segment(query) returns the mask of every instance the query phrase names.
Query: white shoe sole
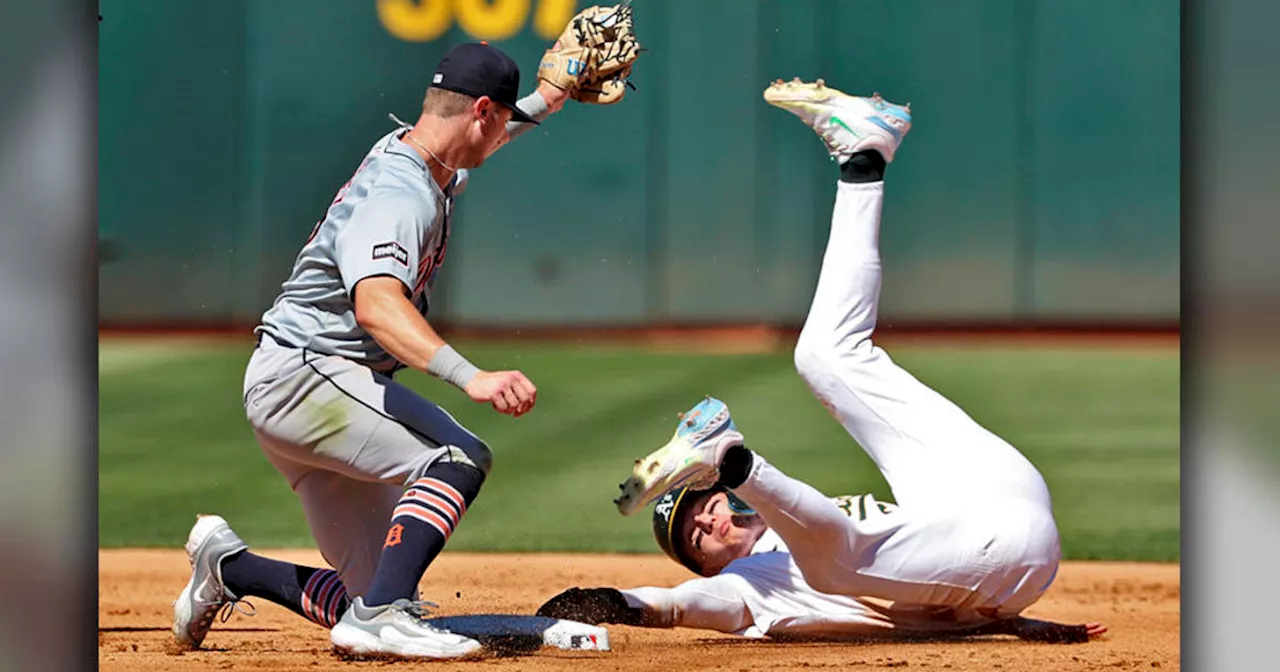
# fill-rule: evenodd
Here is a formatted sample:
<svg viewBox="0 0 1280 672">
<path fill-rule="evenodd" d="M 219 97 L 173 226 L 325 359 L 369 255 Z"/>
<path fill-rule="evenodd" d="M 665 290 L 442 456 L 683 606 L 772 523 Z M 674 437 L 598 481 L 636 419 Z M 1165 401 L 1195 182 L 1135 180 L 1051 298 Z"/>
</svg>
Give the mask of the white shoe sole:
<svg viewBox="0 0 1280 672">
<path fill-rule="evenodd" d="M 632 474 L 620 487 L 621 495 L 614 502 L 622 515 L 631 516 L 668 491 L 686 485 L 712 485 L 717 477 L 718 467 L 702 461 L 704 452 L 693 447 L 686 437 L 673 437 L 668 443 L 645 458 L 637 461 Z"/>
<path fill-rule="evenodd" d="M 480 654 L 483 648 L 479 641 L 473 640 L 457 645 L 451 645 L 421 641 L 389 642 L 365 630 L 345 623 L 340 622 L 330 630 L 330 639 L 337 653 L 342 656 L 355 659 L 387 658 L 406 659 L 456 659 Z"/>
<path fill-rule="evenodd" d="M 174 636 L 175 642 L 180 649 L 189 650 L 194 650 L 199 648 L 204 640 L 196 641 L 188 638 L 188 633 L 183 624 L 188 623 L 194 618 L 191 609 L 192 601 L 191 597 L 194 587 L 194 573 L 173 603 L 174 617 L 171 629 Z"/>
<path fill-rule="evenodd" d="M 911 108 L 909 103 L 904 106 L 886 101 L 877 94 L 870 97 L 855 96 L 827 86 L 822 78 L 813 83 L 802 82 L 798 78 L 788 82 L 777 80 L 763 92 L 763 98 L 769 104 L 799 116 L 821 136 L 823 132 L 796 110 L 802 110 L 814 117 L 835 116 L 831 110 L 842 108 L 854 113 L 851 117 L 841 116 L 843 126 L 861 139 L 855 146 L 848 146 L 849 151 L 871 149 L 878 151 L 890 162 L 902 140 L 910 129 Z M 905 120 L 906 127 L 898 127 L 886 120 L 886 115 L 899 119 L 898 124 Z M 857 131 L 846 123 L 861 127 Z"/>
</svg>

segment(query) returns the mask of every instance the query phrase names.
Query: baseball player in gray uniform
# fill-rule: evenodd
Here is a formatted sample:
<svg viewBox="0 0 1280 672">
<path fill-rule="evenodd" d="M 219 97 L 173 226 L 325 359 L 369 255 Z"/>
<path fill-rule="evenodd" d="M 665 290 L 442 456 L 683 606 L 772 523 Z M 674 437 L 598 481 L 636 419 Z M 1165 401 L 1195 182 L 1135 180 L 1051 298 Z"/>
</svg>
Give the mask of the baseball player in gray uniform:
<svg viewBox="0 0 1280 672">
<path fill-rule="evenodd" d="M 799 117 L 820 135 L 841 169 L 828 243 L 811 308 L 795 348 L 795 366 L 814 394 L 878 465 L 897 502 L 882 502 L 867 494 L 832 498 L 778 470 L 746 445 L 724 402 L 709 397 L 685 413 L 671 442 L 637 463 L 616 504 L 628 516 L 654 500 L 653 531 L 665 553 L 701 576 L 675 587 L 570 589 L 543 605 L 540 615 L 658 627 L 694 627 L 753 637 L 849 638 L 940 634 L 1008 634 L 1039 641 L 1084 641 L 1106 631 L 1099 623 L 1070 626 L 1023 618 L 1021 612 L 1041 597 L 1056 577 L 1061 552 L 1048 487 L 1034 466 L 1010 444 L 978 424 L 962 410 L 896 365 L 872 339 L 878 313 L 881 267 L 878 245 L 885 170 L 911 126 L 910 110 L 878 97 L 850 97 L 824 83 L 777 82 L 765 91 L 764 100 Z"/>
<path fill-rule="evenodd" d="M 298 495 L 319 550 L 333 569 L 303 567 L 255 555 L 220 516 L 200 516 L 186 541 L 193 576 L 174 604 L 174 637 L 183 647 L 199 647 L 219 609 L 228 617 L 238 601 L 250 595 L 278 603 L 327 628 L 337 650 L 353 655 L 443 658 L 464 656 L 481 648 L 477 640 L 431 627 L 416 585 L 476 497 L 493 461 L 490 447 L 440 407 L 393 380 L 398 369 L 414 368 L 450 382 L 474 401 L 516 418 L 532 410 L 538 389 L 521 371 L 483 371 L 442 340 L 426 319 L 435 279 L 445 261 L 455 200 L 466 188 L 470 172 L 506 142 L 559 109 L 573 93 L 543 79 L 533 93 L 517 101 L 520 70 L 505 53 L 485 43 L 467 43 L 450 50 L 438 64 L 416 125 L 403 124 L 377 141 L 311 233 L 279 295 L 256 329 L 259 341 L 245 372 L 243 396 L 247 417 L 265 455 Z"/>
</svg>

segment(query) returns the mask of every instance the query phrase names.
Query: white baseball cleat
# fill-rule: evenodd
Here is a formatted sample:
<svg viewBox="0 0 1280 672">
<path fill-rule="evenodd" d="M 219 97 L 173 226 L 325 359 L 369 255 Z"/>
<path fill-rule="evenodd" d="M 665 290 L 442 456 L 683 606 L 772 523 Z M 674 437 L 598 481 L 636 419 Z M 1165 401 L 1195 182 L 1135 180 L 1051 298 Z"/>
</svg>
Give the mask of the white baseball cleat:
<svg viewBox="0 0 1280 672">
<path fill-rule="evenodd" d="M 362 597 L 356 597 L 338 622 L 330 631 L 331 641 L 340 654 L 355 658 L 378 658 L 382 657 L 444 659 L 458 658 L 479 652 L 483 646 L 478 640 L 434 627 L 428 621 L 428 603 L 399 599 L 387 605 L 366 607 Z"/>
<path fill-rule="evenodd" d="M 240 600 L 228 591 L 222 580 L 221 562 L 229 556 L 248 548 L 247 544 L 235 534 L 223 518 L 215 515 L 200 515 L 191 530 L 185 547 L 192 570 L 192 576 L 173 604 L 174 616 L 172 631 L 178 645 L 185 649 L 198 649 L 211 628 L 214 616 L 226 606 L 222 619 L 225 623 L 233 610 L 238 609 Z M 252 611 L 241 611 L 247 615 L 252 615 Z"/>
<path fill-rule="evenodd" d="M 672 439 L 665 445 L 642 460 L 637 460 L 631 477 L 620 485 L 621 495 L 614 502 L 623 515 L 631 515 L 668 491 L 680 487 L 699 489 L 711 487 L 718 480 L 720 463 L 729 447 L 743 444 L 744 438 L 733 423 L 727 406 L 720 400 L 708 397 L 683 414 Z"/>
<path fill-rule="evenodd" d="M 765 101 L 774 106 L 792 113 L 799 117 L 823 139 L 833 160 L 843 164 L 855 153 L 866 150 L 877 150 L 887 163 L 892 162 L 896 150 L 911 127 L 910 105 L 901 106 L 884 101 L 878 93 L 869 98 L 852 96 L 825 85 L 824 79 L 809 84 L 797 78 L 789 82 L 777 80 L 762 93 Z"/>
</svg>

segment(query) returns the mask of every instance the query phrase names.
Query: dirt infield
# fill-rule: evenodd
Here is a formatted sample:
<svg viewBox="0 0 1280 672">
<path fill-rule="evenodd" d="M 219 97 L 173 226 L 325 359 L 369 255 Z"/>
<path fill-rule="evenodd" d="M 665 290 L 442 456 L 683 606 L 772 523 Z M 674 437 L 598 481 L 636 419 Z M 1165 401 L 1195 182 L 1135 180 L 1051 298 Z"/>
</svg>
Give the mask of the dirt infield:
<svg viewBox="0 0 1280 672">
<path fill-rule="evenodd" d="M 235 615 L 229 622 L 216 624 L 201 651 L 175 655 L 170 649 L 171 601 L 189 576 L 185 556 L 180 550 L 104 550 L 99 553 L 99 667 L 103 670 L 338 670 L 429 665 L 432 669 L 575 670 L 635 670 L 851 668 L 903 667 L 956 670 L 1024 670 L 1179 669 L 1180 574 L 1178 565 L 1103 563 L 1067 563 L 1047 596 L 1026 615 L 1067 622 L 1101 621 L 1111 629 L 1100 641 L 1075 645 L 1043 645 L 1001 638 L 942 643 L 899 643 L 781 644 L 684 629 L 658 630 L 609 626 L 613 651 L 596 653 L 543 650 L 534 654 L 449 663 L 347 662 L 333 656 L 326 631 L 278 607 L 255 600 L 256 616 Z M 569 586 L 673 585 L 691 575 L 661 556 L 553 555 L 481 555 L 444 553 L 423 581 L 423 597 L 440 604 L 440 615 L 491 613 L 532 613 L 543 600 Z M 312 551 L 265 552 L 270 556 L 315 565 L 323 564 Z"/>
</svg>

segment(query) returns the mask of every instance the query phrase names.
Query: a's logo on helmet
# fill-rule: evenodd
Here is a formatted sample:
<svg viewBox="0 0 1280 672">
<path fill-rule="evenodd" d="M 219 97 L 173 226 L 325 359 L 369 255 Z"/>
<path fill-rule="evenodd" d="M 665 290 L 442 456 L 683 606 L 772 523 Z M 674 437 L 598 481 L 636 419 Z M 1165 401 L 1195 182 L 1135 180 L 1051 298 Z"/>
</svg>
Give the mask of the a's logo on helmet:
<svg viewBox="0 0 1280 672">
<path fill-rule="evenodd" d="M 674 507 L 674 494 L 666 494 L 655 506 L 655 513 L 660 516 L 665 520 L 669 519 Z"/>
</svg>

